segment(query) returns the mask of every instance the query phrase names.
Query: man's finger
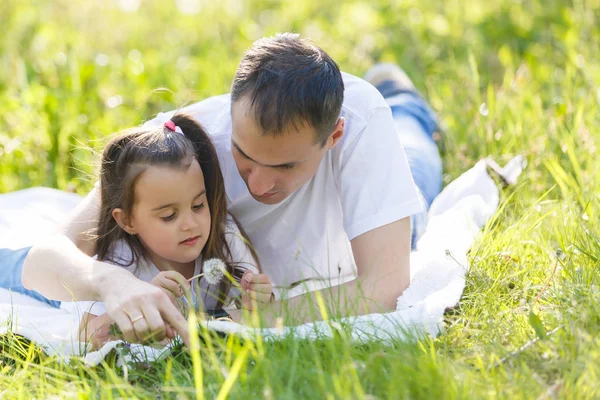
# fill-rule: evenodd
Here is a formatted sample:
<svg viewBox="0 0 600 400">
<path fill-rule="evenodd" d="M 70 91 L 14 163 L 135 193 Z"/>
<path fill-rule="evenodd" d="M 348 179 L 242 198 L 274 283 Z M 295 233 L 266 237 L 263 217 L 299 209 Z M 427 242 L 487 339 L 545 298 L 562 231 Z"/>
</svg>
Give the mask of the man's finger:
<svg viewBox="0 0 600 400">
<path fill-rule="evenodd" d="M 166 337 L 166 331 L 164 322 L 159 312 L 155 308 L 146 306 L 143 310 L 148 327 L 148 331 L 143 339 L 146 341 L 153 339 L 159 341 Z M 134 324 L 134 328 L 137 328 L 136 324 Z"/>
<path fill-rule="evenodd" d="M 184 342 L 188 348 L 190 346 L 189 335 L 188 323 L 187 321 L 180 312 L 169 300 L 165 302 L 161 302 L 158 309 L 163 319 L 180 335 Z"/>
<path fill-rule="evenodd" d="M 136 342 L 137 338 L 130 319 L 124 311 L 122 311 L 111 317 L 117 324 L 122 333 L 123 337 L 126 341 L 132 342 Z"/>
<path fill-rule="evenodd" d="M 175 336 L 175 332 L 172 327 L 165 323 L 164 327 L 165 327 L 166 336 L 170 339 L 173 339 Z"/>
<path fill-rule="evenodd" d="M 140 318 L 138 315 L 132 322 L 132 324 L 136 338 L 135 343 L 145 343 L 149 341 L 152 337 L 148 323 L 144 317 Z"/>
</svg>

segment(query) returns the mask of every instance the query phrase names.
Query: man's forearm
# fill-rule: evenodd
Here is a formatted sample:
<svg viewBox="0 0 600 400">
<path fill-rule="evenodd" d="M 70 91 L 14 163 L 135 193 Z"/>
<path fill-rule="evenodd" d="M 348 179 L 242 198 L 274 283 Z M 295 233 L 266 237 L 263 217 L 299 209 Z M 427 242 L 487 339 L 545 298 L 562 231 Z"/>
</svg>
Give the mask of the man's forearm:
<svg viewBox="0 0 600 400">
<path fill-rule="evenodd" d="M 260 313 L 263 323 L 268 326 L 275 326 L 277 317 L 283 317 L 286 325 L 295 325 L 325 319 L 323 318 L 354 316 L 376 313 L 395 311 L 397 299 L 407 286 L 408 282 L 403 285 L 397 274 L 391 274 L 376 281 L 364 276 L 347 283 L 294 297 L 290 299 L 276 302 L 260 306 Z M 322 305 L 326 306 L 324 311 Z"/>
<path fill-rule="evenodd" d="M 35 246 L 30 250 L 24 263 L 23 270 L 22 283 L 26 288 L 36 290 L 49 299 L 67 301 L 102 300 L 101 288 L 110 284 L 109 282 L 119 278 L 119 274 L 124 274 L 123 277 L 131 276 L 129 272 L 121 268 L 97 261 L 81 252 L 66 236 L 56 235 Z"/>
</svg>

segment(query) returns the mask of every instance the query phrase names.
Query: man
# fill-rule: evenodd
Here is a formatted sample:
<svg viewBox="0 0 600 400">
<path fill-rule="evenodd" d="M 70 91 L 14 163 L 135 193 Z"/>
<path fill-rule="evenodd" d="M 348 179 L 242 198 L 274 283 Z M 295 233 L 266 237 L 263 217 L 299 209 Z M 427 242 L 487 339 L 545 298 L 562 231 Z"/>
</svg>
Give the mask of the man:
<svg viewBox="0 0 600 400">
<path fill-rule="evenodd" d="M 230 211 L 239 221 L 257 252 L 264 272 L 275 286 L 275 300 L 260 309 L 266 320 L 273 320 L 287 308 L 303 321 L 311 319 L 310 309 L 318 294 L 324 299 L 337 299 L 339 314 L 350 315 L 395 310 L 396 299 L 409 284 L 411 239 L 422 226 L 423 212 L 441 188 L 441 163 L 432 135 L 436 128 L 435 118 L 401 71 L 386 65 L 372 72 L 370 79 L 388 99 L 388 104 L 374 87 L 362 80 L 340 72 L 336 64 L 323 50 L 294 34 L 282 34 L 255 42 L 240 63 L 233 82 L 231 94 L 208 99 L 184 109 L 201 122 L 214 139 L 224 176 Z M 55 300 L 103 300 L 108 314 L 117 322 L 127 339 L 133 341 L 174 335 L 173 328 L 187 340 L 187 323 L 160 289 L 139 281 L 122 269 L 93 260 L 94 245 L 83 233 L 94 224 L 98 199 L 93 191 L 80 206 L 65 235 L 31 248 L 23 267 L 23 284 Z M 408 154 L 416 177 L 423 182 L 420 189 L 415 185 L 400 136 L 413 148 Z M 136 331 L 128 315 L 142 315 L 148 321 L 144 332 Z M 252 285 L 264 284 L 266 276 L 253 276 Z M 410 218 L 420 214 L 416 220 L 412 234 Z M 231 315 L 240 321 L 241 313 Z"/>
</svg>

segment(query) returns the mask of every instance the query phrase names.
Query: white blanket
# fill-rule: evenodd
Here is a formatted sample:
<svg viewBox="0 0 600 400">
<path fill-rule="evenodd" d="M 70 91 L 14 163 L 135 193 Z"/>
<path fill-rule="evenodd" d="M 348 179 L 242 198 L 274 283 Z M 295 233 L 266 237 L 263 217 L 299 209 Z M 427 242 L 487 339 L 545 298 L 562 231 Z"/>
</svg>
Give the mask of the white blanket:
<svg viewBox="0 0 600 400">
<path fill-rule="evenodd" d="M 426 230 L 411 255 L 411 284 L 398 299 L 396 312 L 345 318 L 339 321 L 323 321 L 291 327 L 256 330 L 238 324 L 220 321 L 208 322 L 209 328 L 224 332 L 241 334 L 251 339 L 260 333 L 266 340 L 277 340 L 288 335 L 298 338 L 314 339 L 331 336 L 333 332 L 349 326 L 352 340 L 361 342 L 373 340 L 388 341 L 421 334 L 437 335 L 441 332 L 444 311 L 458 304 L 465 285 L 465 275 L 468 269 L 467 253 L 481 229 L 496 211 L 499 201 L 499 192 L 493 179 L 488 175 L 486 162 L 482 160 L 446 187 L 433 203 L 429 213 L 429 222 Z M 55 309 L 28 297 L 0 289 L 0 321 L 9 321 L 0 328 L 0 334 L 10 330 L 32 340 L 46 349 L 47 353 L 60 356 L 67 360 L 71 355 L 84 356 L 86 363 L 96 365 L 120 342 L 108 342 L 100 351 L 90 352 L 87 346 L 77 340 L 78 316 L 61 309 Z M 51 231 L 80 200 L 78 196 L 44 188 L 36 188 L 0 196 L 0 247 L 17 247 L 33 243 L 39 237 Z M 151 359 L 159 356 L 161 352 L 146 346 L 136 345 L 130 349 Z M 513 176 L 520 173 L 523 163 L 522 157 L 517 157 L 506 166 Z"/>
</svg>

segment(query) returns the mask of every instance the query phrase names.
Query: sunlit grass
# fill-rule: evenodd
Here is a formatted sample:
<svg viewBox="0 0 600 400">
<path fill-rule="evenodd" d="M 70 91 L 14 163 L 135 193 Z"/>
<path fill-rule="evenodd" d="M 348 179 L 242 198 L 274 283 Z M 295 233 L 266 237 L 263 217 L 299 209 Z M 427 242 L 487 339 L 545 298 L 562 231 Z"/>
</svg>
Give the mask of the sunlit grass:
<svg viewBox="0 0 600 400">
<path fill-rule="evenodd" d="M 445 128 L 445 183 L 459 175 L 482 157 L 490 155 L 502 164 L 517 154 L 526 155 L 528 166 L 516 187 L 504 190 L 499 214 L 486 226 L 470 254 L 471 267 L 461 304 L 446 314 L 446 333 L 438 338 L 357 345 L 346 334 L 312 342 L 289 337 L 276 343 L 212 336 L 200 328 L 200 353 L 191 358 L 185 351 L 155 363 L 117 367 L 115 354 L 98 367 L 90 368 L 78 361 L 66 366 L 13 335 L 2 338 L 0 393 L 1 398 L 157 398 L 197 397 L 199 386 L 205 398 L 216 398 L 221 393 L 233 398 L 506 398 L 600 398 L 600 299 L 598 271 L 600 267 L 600 166 L 598 162 L 600 62 L 596 50 L 600 48 L 600 1 L 409 1 L 396 2 L 227 0 L 220 2 L 142 1 L 135 12 L 126 11 L 138 1 L 85 2 L 4 0 L 0 5 L 0 177 L 0 193 L 40 184 L 85 193 L 93 184 L 97 155 L 108 135 L 165 111 L 213 95 L 227 92 L 239 58 L 254 39 L 280 31 L 296 31 L 312 38 L 338 61 L 343 70 L 360 75 L 377 60 L 400 62 L 440 114 Z M 335 318 L 337 309 L 315 308 L 316 312 Z"/>
</svg>

